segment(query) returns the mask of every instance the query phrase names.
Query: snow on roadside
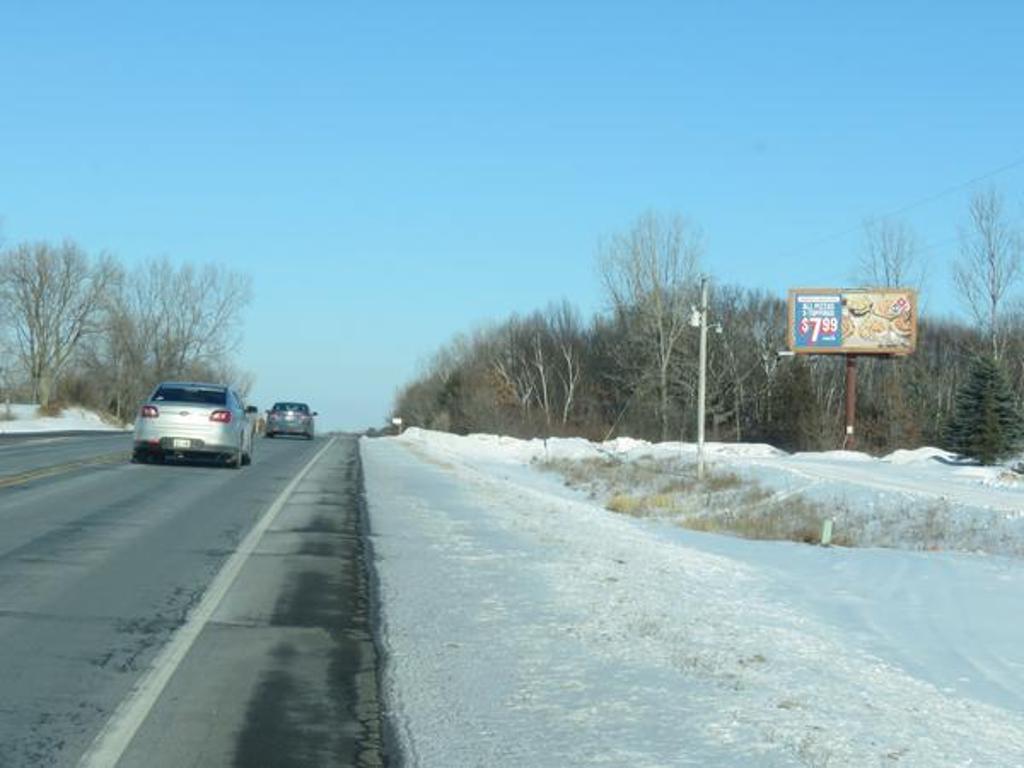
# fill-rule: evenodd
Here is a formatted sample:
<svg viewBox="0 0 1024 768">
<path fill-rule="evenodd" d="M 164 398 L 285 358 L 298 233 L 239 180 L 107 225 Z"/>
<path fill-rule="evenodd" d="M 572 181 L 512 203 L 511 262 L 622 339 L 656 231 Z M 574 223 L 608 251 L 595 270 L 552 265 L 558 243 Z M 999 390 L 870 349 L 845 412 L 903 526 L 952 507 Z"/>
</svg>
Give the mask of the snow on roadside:
<svg viewBox="0 0 1024 768">
<path fill-rule="evenodd" d="M 933 461 L 937 461 L 952 465 L 964 462 L 956 454 L 940 449 L 929 447 L 924 447 L 916 450 L 899 449 L 884 457 L 880 460 L 890 463 L 902 465 L 911 464 L 923 464 Z"/>
<path fill-rule="evenodd" d="M 850 451 L 789 454 L 764 444 L 706 444 L 710 467 L 732 472 L 781 498 L 800 497 L 821 508 L 824 515 L 835 518 L 835 534 L 865 545 L 913 549 L 934 548 L 1024 556 L 1024 479 L 1004 467 L 983 467 L 936 448 L 897 451 L 881 459 Z M 532 477 L 531 464 L 551 460 L 611 459 L 624 462 L 647 460 L 688 463 L 695 459 L 695 445 L 684 443 L 653 444 L 626 439 L 599 444 L 579 439 L 524 440 L 487 435 L 459 436 L 410 428 L 398 439 L 412 447 L 422 446 L 470 466 L 502 472 L 506 477 Z"/>
<path fill-rule="evenodd" d="M 11 421 L 5 418 L 7 411 L 5 404 L 0 404 L 0 434 L 19 434 L 70 431 L 121 431 L 121 428 L 106 422 L 95 412 L 77 407 L 69 407 L 64 409 L 59 416 L 53 417 L 38 416 L 38 406 L 30 404 L 10 404 Z"/>
<path fill-rule="evenodd" d="M 1024 662 L 1009 617 L 1024 581 L 1019 561 L 864 550 L 826 549 L 704 536 L 615 515 L 600 507 L 551 492 L 543 475 L 518 470 L 545 447 L 503 440 L 414 433 L 399 439 L 363 440 L 362 445 L 388 656 L 387 690 L 409 764 L 426 766 L 499 765 L 565 766 L 588 765 L 1014 766 L 1024 764 Z M 579 455 L 600 456 L 601 449 L 573 445 Z"/>
<path fill-rule="evenodd" d="M 581 438 L 522 439 L 484 434 L 458 435 L 415 428 L 406 429 L 399 439 L 404 443 L 429 445 L 433 452 L 444 452 L 469 462 L 514 465 L 546 460 L 578 460 L 614 458 L 626 461 L 647 458 L 653 459 L 692 458 L 697 454 L 695 444 L 677 442 L 655 443 L 629 438 L 618 438 L 601 443 L 594 443 Z M 706 446 L 707 456 L 713 460 L 773 459 L 786 456 L 785 452 L 765 444 L 708 442 Z"/>
<path fill-rule="evenodd" d="M 915 492 L 937 480 L 944 482 L 962 480 L 960 491 L 976 490 L 979 485 L 996 483 L 1008 471 L 1002 467 L 983 467 L 938 448 L 898 450 L 880 459 L 861 452 L 842 450 L 789 454 L 766 444 L 708 442 L 705 447 L 708 461 L 724 464 L 765 464 L 798 473 L 828 467 L 827 478 L 849 471 L 850 465 L 862 465 L 864 472 L 853 476 L 859 481 L 867 477 L 874 477 L 887 488 L 903 483 L 908 491 Z M 577 438 L 558 438 L 525 440 L 504 436 L 477 434 L 462 436 L 410 427 L 399 439 L 409 444 L 429 444 L 433 451 L 442 451 L 470 462 L 519 464 L 548 459 L 586 460 L 611 457 L 627 461 L 641 458 L 664 459 L 692 459 L 696 454 L 695 444 L 675 442 L 654 443 L 622 437 L 600 444 Z M 1024 496 L 1020 496 L 1015 507 L 1024 509 Z"/>
</svg>

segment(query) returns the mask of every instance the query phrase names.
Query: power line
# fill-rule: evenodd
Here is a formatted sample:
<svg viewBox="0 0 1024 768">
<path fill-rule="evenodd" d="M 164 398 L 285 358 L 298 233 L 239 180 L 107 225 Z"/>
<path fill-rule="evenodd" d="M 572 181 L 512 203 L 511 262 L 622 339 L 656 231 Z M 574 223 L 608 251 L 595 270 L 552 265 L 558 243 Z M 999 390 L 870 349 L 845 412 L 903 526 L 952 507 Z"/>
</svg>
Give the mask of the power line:
<svg viewBox="0 0 1024 768">
<path fill-rule="evenodd" d="M 959 234 L 958 235 L 933 243 L 927 243 L 919 248 L 915 248 L 915 254 L 919 255 L 926 254 L 945 247 L 962 241 L 963 236 Z M 1024 217 L 1019 217 L 1007 220 L 1006 224 L 1010 226 L 1019 225 L 1024 223 Z"/>
<path fill-rule="evenodd" d="M 946 188 L 937 193 L 921 198 L 894 210 L 869 218 L 876 219 L 884 219 L 900 216 L 910 211 L 938 200 L 954 193 L 970 187 L 980 182 L 1024 165 L 1024 155 L 1005 164 L 965 181 Z M 810 248 L 829 243 L 860 231 L 862 226 L 858 225 L 805 243 L 790 251 L 788 255 L 798 255 Z"/>
<path fill-rule="evenodd" d="M 916 248 L 914 252 L 918 255 L 928 254 L 937 250 L 953 244 L 959 242 L 961 238 L 958 235 L 938 242 L 927 244 L 919 248 Z"/>
<path fill-rule="evenodd" d="M 907 205 L 888 214 L 884 214 L 881 218 L 899 216 L 911 210 L 967 188 L 979 182 L 1024 165 L 1024 156 L 1013 161 L 969 180 L 948 188 L 940 192 Z"/>
</svg>

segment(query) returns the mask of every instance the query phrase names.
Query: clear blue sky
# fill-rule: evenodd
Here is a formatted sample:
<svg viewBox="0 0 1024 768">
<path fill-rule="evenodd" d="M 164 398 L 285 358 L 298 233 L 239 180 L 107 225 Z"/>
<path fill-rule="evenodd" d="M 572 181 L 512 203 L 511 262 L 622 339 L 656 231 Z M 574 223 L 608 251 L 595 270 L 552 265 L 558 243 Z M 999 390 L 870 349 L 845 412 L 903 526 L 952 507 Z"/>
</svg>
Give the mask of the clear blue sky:
<svg viewBox="0 0 1024 768">
<path fill-rule="evenodd" d="M 155 256 L 228 265 L 251 274 L 255 286 L 239 358 L 257 377 L 254 400 L 306 399 L 321 411 L 325 427 L 359 428 L 383 422 L 397 387 L 443 342 L 482 323 L 568 296 L 588 314 L 604 306 L 594 260 L 597 242 L 648 209 L 682 213 L 705 230 L 708 269 L 717 279 L 782 293 L 791 285 L 848 283 L 861 240 L 856 230 L 864 217 L 893 211 L 1024 157 L 1024 11 L 1019 3 L 930 3 L 519 2 L 5 3 L 0 7 L 0 210 L 5 241 L 72 237 L 92 251 L 109 250 L 129 263 Z M 906 216 L 931 258 L 927 307 L 952 307 L 948 269 L 970 188 L 913 208 Z M 993 176 L 1014 218 L 1024 215 L 1024 166 Z"/>
</svg>

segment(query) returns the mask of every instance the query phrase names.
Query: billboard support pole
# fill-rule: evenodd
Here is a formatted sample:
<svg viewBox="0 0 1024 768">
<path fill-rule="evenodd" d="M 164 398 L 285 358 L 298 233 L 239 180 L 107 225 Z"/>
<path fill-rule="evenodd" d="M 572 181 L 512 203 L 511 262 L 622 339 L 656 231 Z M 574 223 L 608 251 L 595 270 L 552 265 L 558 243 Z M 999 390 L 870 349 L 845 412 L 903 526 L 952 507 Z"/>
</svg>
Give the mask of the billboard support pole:
<svg viewBox="0 0 1024 768">
<path fill-rule="evenodd" d="M 843 449 L 854 449 L 856 445 L 855 426 L 857 373 L 857 355 L 847 354 L 845 358 L 845 369 L 846 373 L 845 386 L 845 434 L 843 444 Z"/>
</svg>

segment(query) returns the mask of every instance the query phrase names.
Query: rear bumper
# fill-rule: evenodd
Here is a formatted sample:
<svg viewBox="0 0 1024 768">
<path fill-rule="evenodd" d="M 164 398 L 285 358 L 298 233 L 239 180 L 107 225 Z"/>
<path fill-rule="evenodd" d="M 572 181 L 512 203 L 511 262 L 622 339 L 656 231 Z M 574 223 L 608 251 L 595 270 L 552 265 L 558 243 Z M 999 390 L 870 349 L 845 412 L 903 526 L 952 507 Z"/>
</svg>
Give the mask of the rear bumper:
<svg viewBox="0 0 1024 768">
<path fill-rule="evenodd" d="M 191 450 L 199 452 L 232 452 L 241 443 L 244 431 L 251 428 L 248 423 L 234 422 L 227 424 L 210 423 L 190 424 L 172 424 L 160 419 L 141 419 L 136 422 L 133 438 L 137 446 L 143 445 L 162 450 Z"/>
<path fill-rule="evenodd" d="M 313 425 L 304 425 L 300 423 L 294 423 L 284 422 L 276 423 L 267 423 L 265 430 L 265 434 L 280 434 L 285 435 L 290 434 L 305 435 L 309 435 L 313 434 Z"/>
<path fill-rule="evenodd" d="M 239 448 L 234 445 L 208 441 L 197 438 L 183 438 L 164 437 L 157 439 L 140 440 L 136 439 L 133 444 L 133 450 L 136 455 L 143 454 L 152 454 L 168 456 L 181 456 L 185 458 L 227 456 L 234 454 Z"/>
</svg>

